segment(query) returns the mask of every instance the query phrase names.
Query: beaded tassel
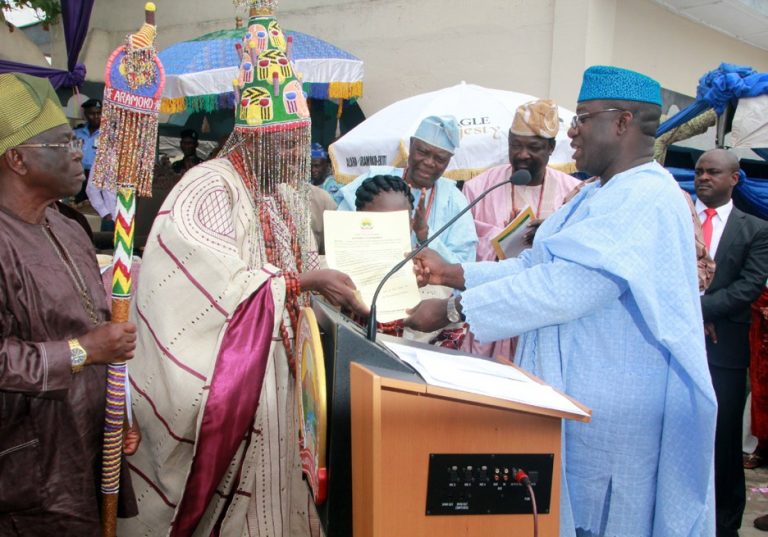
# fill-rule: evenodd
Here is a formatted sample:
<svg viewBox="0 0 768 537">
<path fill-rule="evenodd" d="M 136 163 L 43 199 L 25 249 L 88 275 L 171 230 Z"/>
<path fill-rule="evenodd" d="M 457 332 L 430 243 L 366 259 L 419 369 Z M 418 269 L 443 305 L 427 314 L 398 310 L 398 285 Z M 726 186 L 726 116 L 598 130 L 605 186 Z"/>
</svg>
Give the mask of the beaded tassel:
<svg viewBox="0 0 768 537">
<path fill-rule="evenodd" d="M 235 131 L 222 150 L 238 169 L 257 206 L 261 204 L 265 197 L 273 200 L 278 204 L 281 215 L 290 217 L 285 221 L 290 221 L 292 241 L 296 242 L 294 246 L 300 253 L 300 267 L 310 268 L 313 263 L 309 256 L 311 241 L 311 233 L 309 208 L 309 181 L 311 161 L 309 151 L 311 135 L 308 122 L 297 122 L 291 125 L 277 125 L 248 130 L 247 132 Z"/>
<path fill-rule="evenodd" d="M 233 5 L 238 8 L 246 8 L 261 10 L 267 10 L 274 11 L 277 7 L 278 3 L 277 0 L 233 0 Z"/>
<path fill-rule="evenodd" d="M 95 186 L 115 191 L 121 184 L 135 184 L 139 196 L 151 196 L 151 184 L 154 170 L 155 150 L 155 142 L 157 135 L 158 123 L 156 114 L 141 112 L 117 106 L 105 99 L 102 111 L 102 119 L 100 131 L 100 144 L 110 149 L 97 152 L 94 168 L 97 172 L 93 178 Z"/>
<path fill-rule="evenodd" d="M 273 129 L 265 133 L 259 130 L 234 134 L 224 147 L 228 158 L 242 178 L 252 195 L 258 211 L 260 228 L 258 233 L 262 255 L 261 263 L 267 262 L 284 270 L 282 274 L 286 285 L 286 308 L 288 315 L 289 327 L 283 320 L 279 330 L 291 370 L 295 372 L 295 357 L 289 325 L 292 331 L 297 325 L 300 309 L 308 301 L 302 296 L 298 276 L 306 267 L 312 267 L 313 263 L 309 256 L 309 240 L 308 189 L 306 179 L 297 181 L 296 177 L 306 177 L 309 152 L 295 148 L 308 147 L 306 139 L 308 128 L 289 130 Z M 291 241 L 288 247 L 278 241 L 272 219 L 273 211 L 286 226 Z M 257 175 L 254 169 L 261 170 L 262 176 Z"/>
</svg>

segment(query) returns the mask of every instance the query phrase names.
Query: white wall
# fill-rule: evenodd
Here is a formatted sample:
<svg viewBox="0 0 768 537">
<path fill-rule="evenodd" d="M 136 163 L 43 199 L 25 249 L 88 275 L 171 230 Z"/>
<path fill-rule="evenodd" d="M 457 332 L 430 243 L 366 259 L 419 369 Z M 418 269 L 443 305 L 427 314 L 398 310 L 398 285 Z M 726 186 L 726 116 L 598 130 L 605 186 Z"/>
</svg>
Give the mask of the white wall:
<svg viewBox="0 0 768 537">
<path fill-rule="evenodd" d="M 12 31 L 3 21 L 5 20 L 0 17 L 0 59 L 10 61 L 29 64 L 42 67 L 50 67 L 43 54 L 33 41 L 28 38 L 21 29 L 17 28 Z"/>
<path fill-rule="evenodd" d="M 88 80 L 103 81 L 103 71 L 107 60 L 112 51 L 124 41 L 126 35 L 139 29 L 144 21 L 144 10 L 145 0 L 95 0 L 89 30 L 79 60 L 86 65 Z M 159 29 L 156 44 L 158 51 L 176 42 L 196 37 L 212 31 L 234 27 L 234 21 L 237 11 L 230 0 L 162 0 L 155 2 L 157 6 L 156 21 Z M 52 65 L 60 67 L 66 65 L 66 54 L 63 35 L 59 24 L 52 36 L 57 44 L 52 55 Z"/>
<path fill-rule="evenodd" d="M 548 89 L 552 38 L 553 0 L 521 0 L 483 1 L 473 0 L 363 1 L 334 5 L 317 6 L 318 0 L 282 1 L 281 20 L 283 27 L 304 31 L 330 41 L 362 58 L 365 62 L 365 96 L 362 105 L 369 114 L 392 102 L 416 94 L 452 85 L 463 81 L 493 87 L 514 89 L 523 93 L 540 94 Z"/>
<path fill-rule="evenodd" d="M 659 80 L 664 87 L 694 97 L 698 80 L 704 73 L 717 67 L 723 62 L 750 66 L 759 72 L 768 72 L 768 51 L 757 48 L 671 13 L 662 7 L 647 0 L 641 1 L 619 0 L 616 20 L 613 57 L 617 63 L 642 71 Z"/>
<path fill-rule="evenodd" d="M 556 0 L 552 38 L 553 44 L 552 60 L 550 64 L 550 84 L 546 92 L 542 92 L 539 96 L 552 98 L 565 108 L 575 109 L 577 96 L 581 83 L 582 74 L 586 66 L 597 64 L 612 64 L 614 25 L 617 0 Z"/>
<path fill-rule="evenodd" d="M 321 37 L 365 60 L 365 95 L 360 104 L 368 115 L 393 102 L 412 95 L 466 81 L 472 83 L 554 98 L 562 105 L 573 110 L 584 67 L 598 63 L 613 64 L 639 70 L 659 80 L 664 87 L 694 96 L 698 78 L 724 61 L 749 65 L 762 72 L 768 72 L 768 53 L 676 15 L 649 0 L 281 0 L 278 16 L 282 26 Z M 143 20 L 143 0 L 98 0 L 95 4 L 89 32 L 81 59 L 88 66 L 88 79 L 101 79 L 107 57 L 129 32 L 136 30 Z M 234 27 L 235 8 L 229 0 L 165 0 L 158 3 L 159 48 L 215 30 Z M 53 37 L 60 43 L 53 59 L 58 67 L 65 63 L 60 29 L 54 28 Z"/>
</svg>

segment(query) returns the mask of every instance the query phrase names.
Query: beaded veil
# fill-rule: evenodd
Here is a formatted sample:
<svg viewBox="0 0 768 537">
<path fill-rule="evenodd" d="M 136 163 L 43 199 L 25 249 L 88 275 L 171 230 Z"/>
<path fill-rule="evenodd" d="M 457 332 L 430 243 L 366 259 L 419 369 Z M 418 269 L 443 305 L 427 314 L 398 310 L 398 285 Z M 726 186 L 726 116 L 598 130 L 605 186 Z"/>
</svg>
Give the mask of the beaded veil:
<svg viewBox="0 0 768 537">
<path fill-rule="evenodd" d="M 242 178 L 253 199 L 261 227 L 256 234 L 256 264 L 269 263 L 281 269 L 286 282 L 286 318 L 281 326 L 281 335 L 292 366 L 292 328 L 297 325 L 299 309 L 307 297 L 301 297 L 297 274 L 317 267 L 317 255 L 311 233 L 309 207 L 309 192 L 311 127 L 309 111 L 301 83 L 289 58 L 288 43 L 274 14 L 275 0 L 252 0 L 246 3 L 249 7 L 249 21 L 241 42 L 236 46 L 240 59 L 239 75 L 233 82 L 235 94 L 235 129 L 222 150 L 222 155 L 229 160 Z"/>
</svg>

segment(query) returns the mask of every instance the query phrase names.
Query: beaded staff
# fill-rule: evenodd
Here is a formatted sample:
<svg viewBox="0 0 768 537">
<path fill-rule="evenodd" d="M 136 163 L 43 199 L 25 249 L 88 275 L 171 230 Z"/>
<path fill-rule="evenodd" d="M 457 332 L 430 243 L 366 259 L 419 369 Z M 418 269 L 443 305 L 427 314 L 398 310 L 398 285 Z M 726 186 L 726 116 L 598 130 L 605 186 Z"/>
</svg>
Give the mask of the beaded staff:
<svg viewBox="0 0 768 537">
<path fill-rule="evenodd" d="M 112 322 L 124 322 L 128 320 L 132 280 L 131 276 L 136 200 L 136 195 L 151 196 L 151 184 L 154 165 L 159 109 L 166 76 L 153 45 L 156 34 L 154 4 L 148 2 L 145 7 L 145 22 L 139 31 L 128 36 L 124 45 L 117 48 L 109 58 L 105 71 L 105 86 L 99 144 L 91 178 L 96 186 L 116 191 L 117 202 L 115 220 L 112 293 Z M 125 361 L 108 366 L 102 466 L 102 533 L 104 537 L 114 537 L 116 533 L 117 505 L 122 456 L 123 430 L 126 418 L 126 391 L 127 369 Z"/>
</svg>

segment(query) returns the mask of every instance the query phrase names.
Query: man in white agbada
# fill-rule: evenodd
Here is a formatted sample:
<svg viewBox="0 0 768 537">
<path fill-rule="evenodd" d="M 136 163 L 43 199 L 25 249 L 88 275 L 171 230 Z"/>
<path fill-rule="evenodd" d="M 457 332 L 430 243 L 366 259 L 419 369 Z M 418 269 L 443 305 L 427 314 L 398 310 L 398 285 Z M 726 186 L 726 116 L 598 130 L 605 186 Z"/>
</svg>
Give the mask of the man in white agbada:
<svg viewBox="0 0 768 537">
<path fill-rule="evenodd" d="M 311 271 L 316 260 L 310 228 L 308 196 L 310 124 L 307 106 L 289 63 L 282 61 L 277 93 L 271 73 L 255 73 L 248 54 L 243 56 L 235 130 L 220 157 L 191 169 L 166 198 L 148 240 L 132 314 L 138 326 L 138 359 L 132 364 L 133 410 L 144 430 L 142 449 L 129 461 L 141 515 L 120 525 L 119 534 L 129 536 L 308 536 L 311 501 L 301 475 L 296 429 L 292 337 L 305 291 L 320 291 L 329 301 L 367 314 L 355 298 L 354 285 L 345 274 L 329 270 Z M 267 42 L 261 43 L 276 61 L 285 58 L 285 40 L 273 15 L 264 7 L 248 24 L 272 28 Z"/>
<path fill-rule="evenodd" d="M 629 537 L 714 536 L 713 455 L 716 404 L 706 362 L 691 216 L 674 178 L 653 160 L 653 142 L 660 115 L 660 85 L 640 73 L 613 67 L 594 66 L 587 69 L 569 133 L 578 169 L 600 177 L 600 181 L 588 185 L 542 224 L 531 248 L 514 260 L 449 265 L 432 251 L 422 256 L 417 274 L 423 282 L 445 284 L 464 291 L 456 298 L 423 301 L 413 310 L 405 325 L 428 331 L 447 323 L 451 317 L 466 316 L 478 339 L 485 342 L 520 335 L 515 362 L 594 410 L 591 423 L 565 422 L 560 535 Z"/>
</svg>

